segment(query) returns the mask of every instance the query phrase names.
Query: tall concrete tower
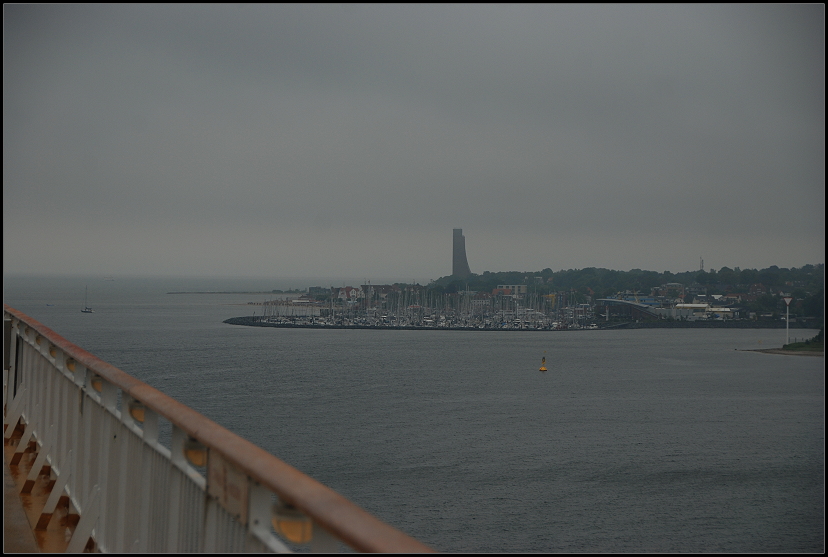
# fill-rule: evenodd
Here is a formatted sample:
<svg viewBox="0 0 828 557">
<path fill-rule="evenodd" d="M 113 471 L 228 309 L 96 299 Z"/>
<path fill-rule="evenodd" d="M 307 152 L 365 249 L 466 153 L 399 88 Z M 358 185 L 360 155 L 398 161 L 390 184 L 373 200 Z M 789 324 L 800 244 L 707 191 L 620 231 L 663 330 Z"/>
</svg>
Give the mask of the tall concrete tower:
<svg viewBox="0 0 828 557">
<path fill-rule="evenodd" d="M 471 273 L 467 260 L 465 245 L 465 238 L 462 233 L 462 229 L 453 229 L 453 248 L 452 271 L 452 276 L 459 278 L 467 278 Z"/>
</svg>

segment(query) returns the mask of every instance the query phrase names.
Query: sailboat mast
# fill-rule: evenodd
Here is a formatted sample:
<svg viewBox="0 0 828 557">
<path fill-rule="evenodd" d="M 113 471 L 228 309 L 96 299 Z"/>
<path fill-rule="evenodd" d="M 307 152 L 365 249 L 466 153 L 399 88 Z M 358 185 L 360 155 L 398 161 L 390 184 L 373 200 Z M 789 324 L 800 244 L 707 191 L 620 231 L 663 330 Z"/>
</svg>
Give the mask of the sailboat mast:
<svg viewBox="0 0 828 557">
<path fill-rule="evenodd" d="M 93 313 L 93 312 L 90 306 L 89 308 L 88 301 L 88 285 L 86 285 L 85 295 L 84 306 L 81 312 L 86 313 Z"/>
</svg>

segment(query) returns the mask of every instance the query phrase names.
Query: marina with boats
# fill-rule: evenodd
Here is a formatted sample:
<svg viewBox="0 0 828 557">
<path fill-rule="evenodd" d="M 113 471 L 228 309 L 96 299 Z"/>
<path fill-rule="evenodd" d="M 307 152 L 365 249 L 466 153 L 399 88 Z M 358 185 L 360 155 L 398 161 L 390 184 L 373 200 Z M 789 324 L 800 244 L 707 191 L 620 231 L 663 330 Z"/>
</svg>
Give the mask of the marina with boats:
<svg viewBox="0 0 828 557">
<path fill-rule="evenodd" d="M 363 290 L 369 295 L 352 299 L 332 297 L 325 303 L 314 299 L 309 295 L 247 304 L 257 307 L 252 316 L 227 319 L 226 323 L 258 326 L 316 328 L 422 329 L 479 330 L 583 330 L 598 329 L 591 306 L 585 304 L 557 307 L 542 297 L 484 299 L 468 296 L 430 296 L 427 292 L 412 290 L 382 295 L 380 288 Z"/>
<path fill-rule="evenodd" d="M 532 330 L 547 331 L 631 328 L 777 328 L 789 326 L 787 320 L 757 318 L 719 296 L 693 295 L 691 303 L 685 303 L 682 297 L 644 296 L 636 292 L 619 292 L 615 297 L 603 298 L 582 295 L 574 290 L 545 293 L 523 285 L 498 285 L 490 291 L 459 290 L 448 292 L 413 284 L 376 285 L 364 284 L 359 286 L 321 288 L 309 287 L 306 291 L 274 292 L 275 298 L 246 302 L 252 311 L 245 316 L 228 319 L 226 323 L 271 327 L 397 329 L 454 330 Z M 789 324 L 799 328 L 807 327 L 809 322 L 802 318 Z"/>
</svg>

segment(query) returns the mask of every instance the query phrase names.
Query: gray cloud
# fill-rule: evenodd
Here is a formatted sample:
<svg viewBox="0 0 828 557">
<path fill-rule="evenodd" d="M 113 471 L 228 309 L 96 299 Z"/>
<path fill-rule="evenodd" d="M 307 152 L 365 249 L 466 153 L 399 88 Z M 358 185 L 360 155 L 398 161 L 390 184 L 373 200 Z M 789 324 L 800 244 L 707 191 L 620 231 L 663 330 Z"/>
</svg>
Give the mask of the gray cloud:
<svg viewBox="0 0 828 557">
<path fill-rule="evenodd" d="M 125 6 L 7 5 L 4 9 L 4 267 L 8 272 L 66 272 L 376 276 L 427 279 L 450 273 L 450 229 L 464 227 L 472 271 L 597 266 L 681 271 L 693 268 L 701 255 L 710 266 L 793 266 L 824 261 L 824 9 L 821 5 L 703 6 Z"/>
</svg>

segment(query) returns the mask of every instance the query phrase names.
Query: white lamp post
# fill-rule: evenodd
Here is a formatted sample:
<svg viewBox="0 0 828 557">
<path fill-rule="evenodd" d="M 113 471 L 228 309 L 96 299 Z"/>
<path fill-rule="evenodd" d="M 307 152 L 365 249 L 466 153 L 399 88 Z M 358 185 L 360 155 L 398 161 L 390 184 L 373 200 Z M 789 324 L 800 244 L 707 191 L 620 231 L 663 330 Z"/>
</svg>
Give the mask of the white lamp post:
<svg viewBox="0 0 828 557">
<path fill-rule="evenodd" d="M 786 344 L 790 344 L 789 329 L 789 305 L 793 298 L 789 296 L 786 296 L 782 298 L 786 304 L 786 336 L 787 340 Z"/>
</svg>

